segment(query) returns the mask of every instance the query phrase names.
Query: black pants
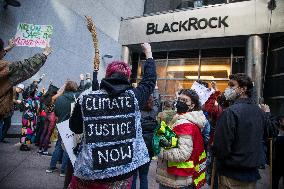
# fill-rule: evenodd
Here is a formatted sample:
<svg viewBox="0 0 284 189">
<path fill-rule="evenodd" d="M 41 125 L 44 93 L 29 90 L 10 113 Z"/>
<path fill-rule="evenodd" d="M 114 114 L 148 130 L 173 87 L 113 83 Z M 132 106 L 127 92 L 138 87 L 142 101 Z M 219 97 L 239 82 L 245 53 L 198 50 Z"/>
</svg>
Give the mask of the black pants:
<svg viewBox="0 0 284 189">
<path fill-rule="evenodd" d="M 3 119 L 4 124 L 3 125 L 2 142 L 7 136 L 8 131 L 11 126 L 11 121 L 12 115 Z"/>
<path fill-rule="evenodd" d="M 65 174 L 64 189 L 67 189 L 71 181 L 74 170 L 73 171 L 73 166 L 69 158 L 67 165 L 66 171 Z"/>
<path fill-rule="evenodd" d="M 282 168 L 281 170 L 277 169 L 274 165 L 275 168 L 273 168 L 272 181 L 272 189 L 278 189 L 279 187 L 279 182 L 281 177 L 283 177 L 284 180 L 284 174 Z"/>
</svg>

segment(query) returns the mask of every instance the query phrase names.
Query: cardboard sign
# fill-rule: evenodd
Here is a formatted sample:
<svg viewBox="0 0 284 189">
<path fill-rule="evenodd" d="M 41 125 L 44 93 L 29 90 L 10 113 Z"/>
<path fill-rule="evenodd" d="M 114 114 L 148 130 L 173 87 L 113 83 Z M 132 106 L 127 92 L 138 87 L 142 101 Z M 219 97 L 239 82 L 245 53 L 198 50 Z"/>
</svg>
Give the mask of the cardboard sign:
<svg viewBox="0 0 284 189">
<path fill-rule="evenodd" d="M 38 47 L 44 48 L 49 44 L 51 37 L 51 35 L 53 31 L 53 27 L 50 25 L 38 25 L 23 23 L 19 23 L 18 28 L 17 26 L 17 31 L 14 42 L 18 46 Z"/>
<path fill-rule="evenodd" d="M 194 82 L 191 88 L 191 89 L 196 91 L 196 92 L 199 96 L 199 98 L 201 105 L 204 105 L 205 103 L 213 92 L 215 91 L 210 89 L 202 85 L 197 82 Z"/>
<path fill-rule="evenodd" d="M 73 151 L 74 147 L 75 149 L 75 144 L 76 140 L 75 133 L 70 130 L 69 125 L 69 119 L 58 124 L 57 125 L 58 132 L 59 132 L 66 150 L 74 168 L 74 162 L 75 164 L 76 157 Z"/>
</svg>

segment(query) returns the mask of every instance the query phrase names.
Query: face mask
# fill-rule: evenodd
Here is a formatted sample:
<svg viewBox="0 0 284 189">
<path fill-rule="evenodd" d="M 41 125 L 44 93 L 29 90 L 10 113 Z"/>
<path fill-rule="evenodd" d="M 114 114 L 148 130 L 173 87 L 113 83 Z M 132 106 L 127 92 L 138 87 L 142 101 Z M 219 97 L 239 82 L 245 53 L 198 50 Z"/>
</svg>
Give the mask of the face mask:
<svg viewBox="0 0 284 189">
<path fill-rule="evenodd" d="M 86 83 L 91 83 L 91 79 L 86 79 Z"/>
<path fill-rule="evenodd" d="M 184 102 L 178 101 L 177 100 L 176 107 L 177 113 L 186 113 L 189 109 L 188 105 Z"/>
<path fill-rule="evenodd" d="M 238 95 L 234 88 L 230 87 L 227 87 L 225 90 L 224 95 L 227 101 L 228 100 L 236 100 L 238 97 Z"/>
</svg>

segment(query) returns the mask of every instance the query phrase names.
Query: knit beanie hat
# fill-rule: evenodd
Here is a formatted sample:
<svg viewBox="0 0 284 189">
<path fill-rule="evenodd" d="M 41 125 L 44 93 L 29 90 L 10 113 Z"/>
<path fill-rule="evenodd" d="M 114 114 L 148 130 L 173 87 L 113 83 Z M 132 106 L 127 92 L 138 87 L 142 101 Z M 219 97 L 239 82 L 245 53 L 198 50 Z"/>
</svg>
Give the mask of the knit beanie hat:
<svg viewBox="0 0 284 189">
<path fill-rule="evenodd" d="M 128 78 L 130 78 L 131 70 L 129 66 L 124 62 L 116 61 L 114 61 L 108 65 L 106 71 L 106 78 L 111 77 L 111 75 L 115 73 L 119 73 Z"/>
</svg>

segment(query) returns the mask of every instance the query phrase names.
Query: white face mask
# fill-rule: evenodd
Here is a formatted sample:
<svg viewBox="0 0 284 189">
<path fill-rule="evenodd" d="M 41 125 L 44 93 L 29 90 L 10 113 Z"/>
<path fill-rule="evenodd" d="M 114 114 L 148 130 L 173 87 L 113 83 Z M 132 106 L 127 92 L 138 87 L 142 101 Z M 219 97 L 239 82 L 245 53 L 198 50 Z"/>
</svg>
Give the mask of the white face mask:
<svg viewBox="0 0 284 189">
<path fill-rule="evenodd" d="M 228 100 L 236 100 L 238 97 L 238 95 L 234 88 L 230 87 L 227 87 L 225 90 L 224 95 L 227 101 Z"/>
<path fill-rule="evenodd" d="M 91 83 L 91 79 L 86 79 L 86 83 Z"/>
</svg>

